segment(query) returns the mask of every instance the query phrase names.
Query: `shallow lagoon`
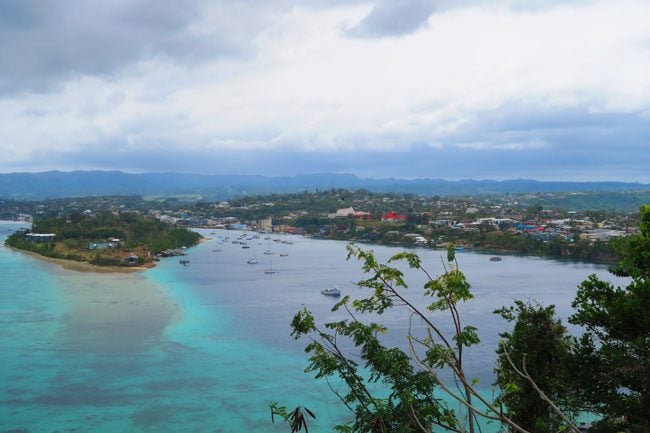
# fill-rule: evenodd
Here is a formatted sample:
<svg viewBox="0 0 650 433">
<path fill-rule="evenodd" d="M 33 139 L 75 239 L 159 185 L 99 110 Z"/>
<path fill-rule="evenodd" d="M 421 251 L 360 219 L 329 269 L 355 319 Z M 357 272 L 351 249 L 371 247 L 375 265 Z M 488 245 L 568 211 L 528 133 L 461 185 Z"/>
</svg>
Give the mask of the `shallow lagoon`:
<svg viewBox="0 0 650 433">
<path fill-rule="evenodd" d="M 175 258 L 163 259 L 156 268 L 137 274 L 101 274 L 70 271 L 0 246 L 0 366 L 0 431 L 43 432 L 177 432 L 288 431 L 284 425 L 271 425 L 267 404 L 272 399 L 290 405 L 303 404 L 315 411 L 318 417 L 309 431 L 331 432 L 331 425 L 347 416 L 324 382 L 317 382 L 303 372 L 306 362 L 302 344 L 291 339 L 288 325 L 294 313 L 305 304 L 320 318 L 334 318 L 329 311 L 335 300 L 321 295 L 319 289 L 338 284 L 348 295 L 360 294 L 350 283 L 362 277 L 357 261 L 346 261 L 345 243 L 288 236 L 293 245 L 259 240 L 249 241 L 250 250 L 215 237 L 189 251 L 190 266 L 181 266 Z M 490 311 L 515 299 L 533 299 L 557 305 L 561 317 L 568 316 L 576 285 L 592 272 L 615 281 L 602 266 L 506 255 L 501 262 L 490 262 L 486 254 L 458 253 L 458 260 L 473 286 L 477 298 L 463 307 L 464 322 L 479 327 L 482 343 L 470 356 L 469 369 L 485 383 L 490 383 L 497 335 L 506 325 Z M 391 328 L 389 341 L 402 345 L 406 313 L 398 311 L 385 318 Z M 442 251 L 418 250 L 431 272 L 440 273 Z M 427 301 L 418 294 L 423 279 L 415 278 L 408 290 L 416 304 Z M 383 259 L 400 250 L 386 247 L 369 246 Z M 17 225 L 0 224 L 0 238 L 4 238 Z M 248 265 L 245 261 L 255 254 L 260 264 Z M 279 272 L 270 276 L 263 272 L 269 265 Z M 277 253 L 268 257 L 262 253 L 270 246 Z M 235 237 L 233 232 L 216 231 L 216 235 Z"/>
</svg>

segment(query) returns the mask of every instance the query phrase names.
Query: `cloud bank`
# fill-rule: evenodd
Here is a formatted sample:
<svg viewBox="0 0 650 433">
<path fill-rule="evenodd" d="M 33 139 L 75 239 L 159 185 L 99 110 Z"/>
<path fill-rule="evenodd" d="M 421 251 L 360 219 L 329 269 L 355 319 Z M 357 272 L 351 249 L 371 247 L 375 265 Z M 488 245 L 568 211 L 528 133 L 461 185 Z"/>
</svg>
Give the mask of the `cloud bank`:
<svg viewBox="0 0 650 433">
<path fill-rule="evenodd" d="M 0 5 L 0 171 L 107 169 L 284 175 L 330 171 L 381 177 L 509 178 L 528 177 L 551 180 L 607 180 L 650 181 L 650 28 L 650 4 L 642 0 L 614 0 L 557 2 L 409 0 L 381 1 L 293 1 L 281 0 L 232 2 L 186 1 L 44 2 L 11 0 Z"/>
</svg>

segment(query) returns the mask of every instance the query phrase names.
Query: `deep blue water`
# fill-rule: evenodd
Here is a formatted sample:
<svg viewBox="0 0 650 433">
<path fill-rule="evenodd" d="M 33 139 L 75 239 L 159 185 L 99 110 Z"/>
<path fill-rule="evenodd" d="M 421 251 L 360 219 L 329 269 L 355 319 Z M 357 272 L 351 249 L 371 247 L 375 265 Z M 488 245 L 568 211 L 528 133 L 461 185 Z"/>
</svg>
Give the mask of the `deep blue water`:
<svg viewBox="0 0 650 433">
<path fill-rule="evenodd" d="M 329 311 L 335 300 L 319 294 L 321 288 L 337 285 L 354 297 L 361 293 L 350 283 L 363 278 L 358 262 L 346 260 L 345 243 L 286 236 L 294 245 L 270 243 L 276 254 L 269 256 L 262 254 L 269 246 L 268 240 L 249 241 L 253 248 L 246 250 L 230 242 L 219 244 L 216 238 L 189 250 L 190 266 L 180 266 L 177 259 L 163 259 L 156 268 L 136 275 L 82 273 L 63 270 L 59 267 L 0 246 L 0 432 L 199 432 L 288 431 L 285 426 L 271 424 L 267 404 L 271 399 L 290 405 L 303 404 L 318 413 L 309 431 L 329 432 L 332 425 L 348 416 L 325 383 L 305 374 L 304 342 L 295 342 L 289 335 L 289 321 L 304 304 L 323 320 L 337 317 Z M 567 317 L 577 284 L 592 272 L 614 281 L 602 266 L 506 255 L 501 262 L 489 262 L 487 254 L 459 253 L 457 259 L 473 286 L 477 298 L 462 308 L 464 322 L 478 326 L 483 343 L 469 354 L 468 369 L 486 385 L 491 382 L 497 336 L 507 325 L 490 312 L 516 298 L 556 304 L 561 317 Z M 403 346 L 408 314 L 398 310 L 384 318 L 391 329 L 386 341 Z M 418 250 L 431 272 L 442 273 L 441 251 Z M 424 279 L 417 277 L 410 282 L 409 295 L 418 306 L 427 302 L 418 292 Z M 400 250 L 385 247 L 369 246 L 383 259 Z M 0 239 L 17 225 L 0 224 Z M 253 254 L 261 262 L 256 265 L 245 264 Z M 263 272 L 269 265 L 279 272 L 271 276 Z M 218 235 L 235 237 L 233 232 L 217 231 Z M 288 257 L 279 257 L 282 251 L 290 252 Z"/>
</svg>

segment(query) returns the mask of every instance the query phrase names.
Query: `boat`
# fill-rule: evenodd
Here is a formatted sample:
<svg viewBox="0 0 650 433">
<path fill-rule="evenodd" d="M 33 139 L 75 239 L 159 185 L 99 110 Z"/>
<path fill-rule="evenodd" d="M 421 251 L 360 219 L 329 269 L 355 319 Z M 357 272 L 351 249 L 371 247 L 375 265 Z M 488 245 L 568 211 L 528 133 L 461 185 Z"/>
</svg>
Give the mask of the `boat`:
<svg viewBox="0 0 650 433">
<path fill-rule="evenodd" d="M 259 263 L 257 259 L 255 258 L 249 258 L 251 259 L 247 260 L 247 264 L 255 264 Z"/>
<path fill-rule="evenodd" d="M 268 248 L 264 253 L 266 255 L 271 255 L 275 253 L 271 250 L 271 244 L 269 239 Z"/>
<path fill-rule="evenodd" d="M 273 269 L 272 265 L 272 261 L 269 261 L 269 265 L 266 268 L 264 272 L 266 273 L 264 274 L 273 274 L 277 273 L 277 271 Z"/>
<path fill-rule="evenodd" d="M 250 247 L 250 246 L 244 243 L 243 242 L 241 248 L 244 249 L 249 249 Z"/>
<path fill-rule="evenodd" d="M 321 290 L 321 293 L 324 295 L 337 297 L 341 295 L 341 292 L 338 286 L 334 286 L 331 288 L 326 288 Z"/>
<path fill-rule="evenodd" d="M 494 262 L 501 261 L 502 259 L 501 257 L 497 256 L 493 256 L 492 258 L 491 256 L 489 260 Z"/>
<path fill-rule="evenodd" d="M 179 262 L 181 264 L 184 266 L 188 266 L 190 262 L 188 259 L 180 259 Z"/>
<path fill-rule="evenodd" d="M 282 252 L 284 253 L 280 253 L 279 256 L 282 257 L 286 257 L 290 254 L 287 252 Z"/>
</svg>

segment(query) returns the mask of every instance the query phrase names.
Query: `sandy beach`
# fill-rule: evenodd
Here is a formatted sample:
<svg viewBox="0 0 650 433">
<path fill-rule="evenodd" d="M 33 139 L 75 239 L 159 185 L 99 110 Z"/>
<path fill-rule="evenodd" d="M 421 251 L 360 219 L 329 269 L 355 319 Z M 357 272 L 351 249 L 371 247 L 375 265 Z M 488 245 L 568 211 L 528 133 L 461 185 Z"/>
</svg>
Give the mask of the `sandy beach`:
<svg viewBox="0 0 650 433">
<path fill-rule="evenodd" d="M 37 253 L 15 248 L 10 248 L 13 250 L 47 262 L 61 266 L 63 269 L 80 272 L 109 273 L 131 273 L 149 269 L 155 267 L 155 263 L 151 263 L 143 266 L 131 266 L 127 267 L 115 266 L 99 266 L 84 262 L 80 262 L 71 260 L 47 257 Z"/>
</svg>

